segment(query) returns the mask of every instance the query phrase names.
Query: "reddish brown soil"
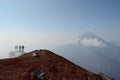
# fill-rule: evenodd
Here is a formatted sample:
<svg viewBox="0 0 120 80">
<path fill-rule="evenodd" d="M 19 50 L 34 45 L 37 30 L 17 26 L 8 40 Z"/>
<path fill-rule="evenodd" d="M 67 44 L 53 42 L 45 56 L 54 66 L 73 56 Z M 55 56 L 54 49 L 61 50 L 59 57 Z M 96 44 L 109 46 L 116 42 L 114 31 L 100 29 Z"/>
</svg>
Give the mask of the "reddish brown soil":
<svg viewBox="0 0 120 80">
<path fill-rule="evenodd" d="M 40 50 L 39 52 L 39 56 L 41 57 L 37 58 L 36 58 L 32 56 L 32 53 L 37 52 L 35 51 L 31 52 L 23 55 L 19 57 L 10 59 L 6 59 L 0 60 L 0 80 L 32 80 L 31 77 L 31 73 L 37 70 L 43 70 L 45 73 L 46 80 L 99 80 L 97 79 L 102 77 L 99 77 L 101 76 L 92 73 L 74 64 L 62 57 L 57 55 L 50 51 L 46 50 Z M 102 79 L 99 79 L 100 80 Z"/>
</svg>

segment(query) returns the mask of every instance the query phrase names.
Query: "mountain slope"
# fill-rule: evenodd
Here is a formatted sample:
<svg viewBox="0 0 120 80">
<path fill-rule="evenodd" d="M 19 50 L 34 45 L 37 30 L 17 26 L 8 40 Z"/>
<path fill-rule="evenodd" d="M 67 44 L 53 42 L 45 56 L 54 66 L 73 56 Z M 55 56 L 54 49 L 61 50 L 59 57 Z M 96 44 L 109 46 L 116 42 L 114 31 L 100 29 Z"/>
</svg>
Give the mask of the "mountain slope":
<svg viewBox="0 0 120 80">
<path fill-rule="evenodd" d="M 28 53 L 16 58 L 6 59 L 0 60 L 0 80 L 34 80 L 36 79 L 32 79 L 31 75 L 32 75 L 34 71 L 41 70 L 45 73 L 45 76 L 46 80 L 90 80 L 88 79 L 93 80 L 102 80 L 101 76 L 94 74 L 74 64 L 62 57 L 55 54 L 54 53 L 47 50 L 38 50 Z M 33 53 L 38 53 L 38 56 L 40 57 L 33 57 Z"/>
<path fill-rule="evenodd" d="M 86 32 L 88 33 L 85 33 L 78 38 L 80 38 L 78 43 L 76 44 L 70 44 L 61 46 L 55 49 L 55 52 L 63 56 L 73 62 L 84 67 L 89 70 L 95 72 L 102 72 L 113 77 L 119 78 L 120 80 L 120 67 L 119 69 L 120 65 L 120 57 L 119 59 L 120 53 L 120 48 L 106 41 L 101 38 L 100 38 L 94 34 L 90 32 Z"/>
</svg>

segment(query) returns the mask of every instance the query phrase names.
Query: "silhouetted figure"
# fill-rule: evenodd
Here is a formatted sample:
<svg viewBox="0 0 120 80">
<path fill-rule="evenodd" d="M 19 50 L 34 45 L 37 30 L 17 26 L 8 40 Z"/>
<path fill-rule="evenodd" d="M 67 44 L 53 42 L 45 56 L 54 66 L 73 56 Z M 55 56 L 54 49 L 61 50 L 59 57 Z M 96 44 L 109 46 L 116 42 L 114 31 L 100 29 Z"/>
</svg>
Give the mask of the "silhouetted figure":
<svg viewBox="0 0 120 80">
<path fill-rule="evenodd" d="M 21 51 L 21 47 L 22 48 L 20 44 L 19 46 L 19 51 Z"/>
<path fill-rule="evenodd" d="M 16 44 L 15 49 L 17 52 L 18 50 L 18 46 Z"/>
<path fill-rule="evenodd" d="M 24 45 L 20 48 L 22 48 L 22 52 L 24 52 Z"/>
</svg>

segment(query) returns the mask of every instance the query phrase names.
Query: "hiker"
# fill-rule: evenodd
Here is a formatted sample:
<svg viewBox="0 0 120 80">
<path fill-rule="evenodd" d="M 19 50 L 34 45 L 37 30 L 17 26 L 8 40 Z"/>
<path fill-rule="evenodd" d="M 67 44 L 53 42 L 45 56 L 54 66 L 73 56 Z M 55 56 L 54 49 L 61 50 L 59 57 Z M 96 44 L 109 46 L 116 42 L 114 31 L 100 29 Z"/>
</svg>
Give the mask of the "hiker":
<svg viewBox="0 0 120 80">
<path fill-rule="evenodd" d="M 18 46 L 16 44 L 15 48 L 16 52 L 18 50 Z"/>
<path fill-rule="evenodd" d="M 21 47 L 22 51 L 23 53 L 24 51 L 24 45 Z"/>
<path fill-rule="evenodd" d="M 21 45 L 19 45 L 19 51 L 21 51 Z"/>
</svg>

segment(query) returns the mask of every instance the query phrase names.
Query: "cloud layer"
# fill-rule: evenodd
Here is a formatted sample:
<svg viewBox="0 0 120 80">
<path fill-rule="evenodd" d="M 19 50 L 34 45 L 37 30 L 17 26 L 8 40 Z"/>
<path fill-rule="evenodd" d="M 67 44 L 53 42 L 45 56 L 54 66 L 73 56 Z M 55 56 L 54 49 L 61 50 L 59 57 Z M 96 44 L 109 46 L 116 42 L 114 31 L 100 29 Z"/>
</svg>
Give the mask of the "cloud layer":
<svg viewBox="0 0 120 80">
<path fill-rule="evenodd" d="M 85 39 L 87 38 L 83 39 L 79 42 L 83 45 L 86 46 L 88 46 L 101 47 L 107 46 L 106 45 L 104 42 L 100 41 L 96 38 L 90 39 Z"/>
</svg>

